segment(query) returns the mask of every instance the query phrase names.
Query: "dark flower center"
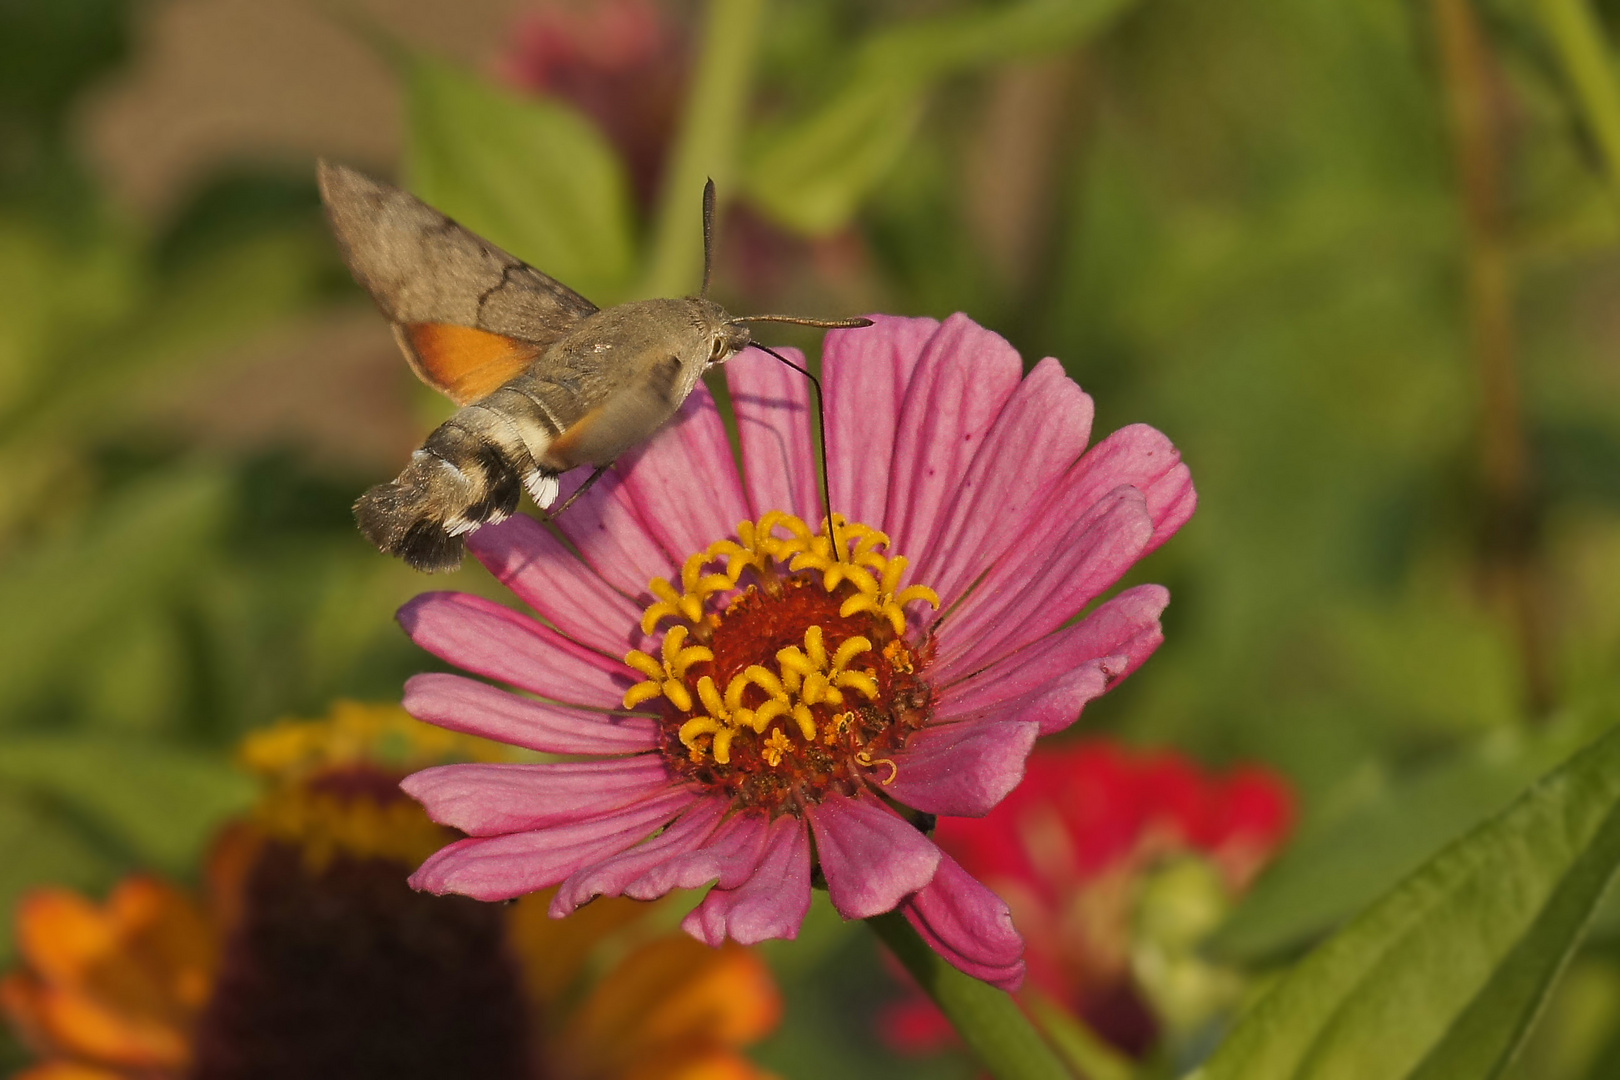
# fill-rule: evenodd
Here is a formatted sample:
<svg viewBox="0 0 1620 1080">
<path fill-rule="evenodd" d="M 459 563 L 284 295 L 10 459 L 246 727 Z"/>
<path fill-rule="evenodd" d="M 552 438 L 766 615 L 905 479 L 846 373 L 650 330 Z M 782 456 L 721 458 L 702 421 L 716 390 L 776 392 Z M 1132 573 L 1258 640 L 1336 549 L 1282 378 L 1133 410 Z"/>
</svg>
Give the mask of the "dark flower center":
<svg viewBox="0 0 1620 1080">
<path fill-rule="evenodd" d="M 412 891 L 403 880 L 408 867 L 394 860 L 337 854 L 316 869 L 301 845 L 269 838 L 261 844 L 244 881 L 239 915 L 229 931 L 215 989 L 199 1021 L 194 1042 L 193 1080 L 284 1080 L 289 1077 L 420 1078 L 467 1076 L 527 1080 L 538 1076 L 520 973 L 507 948 L 504 908 L 459 897 L 438 897 Z"/>
<path fill-rule="evenodd" d="M 928 718 L 932 693 L 923 675 L 932 645 L 913 646 L 905 637 L 904 605 L 916 599 L 938 604 L 935 594 L 924 586 L 898 587 L 907 560 L 881 552 L 889 538 L 866 526 L 838 521 L 839 543 L 849 545 L 842 558 L 834 558 L 832 542 L 791 515 L 776 512 L 738 526 L 739 541 L 721 541 L 686 560 L 680 592 L 663 579 L 651 583 L 657 600 L 642 619 L 647 633 L 664 618 L 676 621 L 663 637 L 660 659 L 635 651 L 625 661 L 647 678 L 625 695 L 627 709 L 658 698 L 662 707 L 661 750 L 674 771 L 731 800 L 738 808 L 793 814 L 833 793 L 852 794 L 866 778 L 885 786 L 898 774 L 892 755 Z"/>
</svg>

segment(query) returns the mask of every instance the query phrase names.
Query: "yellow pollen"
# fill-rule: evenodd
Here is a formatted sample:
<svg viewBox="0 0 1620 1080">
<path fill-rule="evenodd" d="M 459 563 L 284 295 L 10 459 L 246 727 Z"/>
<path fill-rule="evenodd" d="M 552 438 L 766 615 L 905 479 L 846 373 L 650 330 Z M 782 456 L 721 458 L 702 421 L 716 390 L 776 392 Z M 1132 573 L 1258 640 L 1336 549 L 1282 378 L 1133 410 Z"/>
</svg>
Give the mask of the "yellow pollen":
<svg viewBox="0 0 1620 1080">
<path fill-rule="evenodd" d="M 646 607 L 640 627 L 649 634 L 669 620 L 658 658 L 637 650 L 626 655 L 625 663 L 642 677 L 623 697 L 628 710 L 662 698 L 686 717 L 676 732 L 691 761 L 728 765 L 737 738 L 753 740 L 762 761 L 775 768 L 792 752 L 794 732 L 807 744 L 833 745 L 855 728 L 854 706 L 878 702 L 882 692 L 879 670 L 913 673 L 912 653 L 901 639 L 906 630 L 905 606 L 920 600 L 938 608 L 938 595 L 925 585 L 900 586 L 909 564 L 903 556 L 887 554 L 891 539 L 881 531 L 834 516 L 841 551 L 835 551 L 826 519 L 818 533 L 797 516 L 774 510 L 737 526 L 735 539 L 720 540 L 685 560 L 678 585 L 660 577 L 648 585 L 655 600 Z M 878 644 L 869 636 L 849 636 L 830 647 L 827 629 L 820 625 L 807 626 L 801 642 L 781 648 L 718 683 L 721 672 L 708 673 L 716 655 L 707 645 L 688 642 L 694 629 L 708 643 L 724 615 L 732 613 L 756 587 L 739 582 L 749 570 L 771 597 L 786 587 L 812 587 L 806 580 L 842 597 L 840 619 L 870 612 Z M 862 767 L 888 764 L 892 782 L 896 769 L 891 759 L 857 760 Z"/>
<path fill-rule="evenodd" d="M 854 713 L 846 711 L 835 714 L 827 726 L 823 740 L 826 745 L 833 745 L 840 737 L 847 736 L 854 718 Z"/>
<path fill-rule="evenodd" d="M 910 656 L 910 652 L 901 641 L 895 640 L 887 644 L 883 650 L 883 654 L 894 670 L 903 674 L 910 674 L 915 670 Z"/>
<path fill-rule="evenodd" d="M 779 766 L 785 754 L 791 751 L 792 745 L 790 741 L 781 730 L 777 729 L 772 734 L 771 738 L 767 740 L 762 749 L 762 756 L 771 767 Z"/>
</svg>

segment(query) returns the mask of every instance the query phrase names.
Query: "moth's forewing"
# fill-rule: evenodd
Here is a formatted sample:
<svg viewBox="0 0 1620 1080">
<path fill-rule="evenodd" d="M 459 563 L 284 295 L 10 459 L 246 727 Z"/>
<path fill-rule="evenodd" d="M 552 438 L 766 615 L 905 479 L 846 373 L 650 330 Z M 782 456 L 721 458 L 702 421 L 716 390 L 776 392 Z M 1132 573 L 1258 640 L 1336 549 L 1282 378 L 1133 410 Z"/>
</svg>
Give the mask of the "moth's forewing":
<svg viewBox="0 0 1620 1080">
<path fill-rule="evenodd" d="M 686 395 L 678 393 L 683 365 L 678 357 L 671 355 L 658 360 L 631 379 L 552 442 L 546 456 L 546 465 L 561 472 L 580 465 L 609 463 L 663 425 L 678 408 Z"/>
<path fill-rule="evenodd" d="M 330 222 L 350 270 L 396 327 L 396 336 L 414 371 L 426 382 L 464 405 L 478 389 L 485 393 L 523 371 L 537 355 L 599 309 L 572 290 L 492 244 L 402 190 L 341 166 L 320 162 L 317 175 Z M 485 335 L 456 332 L 459 328 Z"/>
</svg>

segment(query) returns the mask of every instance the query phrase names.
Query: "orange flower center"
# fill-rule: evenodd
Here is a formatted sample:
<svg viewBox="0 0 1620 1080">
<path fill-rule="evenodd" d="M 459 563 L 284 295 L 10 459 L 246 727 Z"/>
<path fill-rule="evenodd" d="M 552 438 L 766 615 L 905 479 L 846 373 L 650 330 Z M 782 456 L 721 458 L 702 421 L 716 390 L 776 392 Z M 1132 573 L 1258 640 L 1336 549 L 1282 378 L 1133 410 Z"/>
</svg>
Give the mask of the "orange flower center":
<svg viewBox="0 0 1620 1080">
<path fill-rule="evenodd" d="M 852 794 L 865 778 L 884 786 L 899 771 L 891 755 L 927 720 L 932 694 L 923 676 L 931 645 L 913 646 L 907 639 L 904 606 L 918 600 L 938 607 L 937 594 L 925 586 L 899 587 L 908 560 L 884 553 L 890 539 L 873 528 L 835 518 L 840 555 L 825 531 L 815 533 L 798 517 L 772 510 L 756 522 L 740 522 L 736 540 L 722 540 L 686 560 L 680 590 L 660 578 L 650 584 L 657 599 L 643 615 L 645 633 L 670 619 L 658 658 L 637 650 L 625 662 L 646 678 L 624 695 L 626 709 L 657 699 L 662 708 L 662 751 L 676 772 L 744 807 L 791 814 L 833 792 Z"/>
</svg>

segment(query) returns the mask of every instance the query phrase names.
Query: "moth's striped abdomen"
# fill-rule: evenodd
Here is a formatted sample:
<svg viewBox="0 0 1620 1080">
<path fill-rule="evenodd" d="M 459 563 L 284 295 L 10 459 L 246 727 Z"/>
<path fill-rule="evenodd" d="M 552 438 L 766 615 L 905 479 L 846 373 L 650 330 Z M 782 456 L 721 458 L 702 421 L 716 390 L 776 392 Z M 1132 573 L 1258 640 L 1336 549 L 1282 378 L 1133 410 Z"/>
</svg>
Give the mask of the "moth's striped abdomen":
<svg viewBox="0 0 1620 1080">
<path fill-rule="evenodd" d="M 380 549 L 398 556 L 417 569 L 429 572 L 455 570 L 464 555 L 466 534 L 483 525 L 503 520 L 517 510 L 523 488 L 527 486 L 539 505 L 548 506 L 556 498 L 556 474 L 537 466 L 535 457 L 551 439 L 548 429 L 483 402 L 463 408 L 432 432 L 396 479 L 369 489 L 354 505 L 355 517 L 363 533 Z"/>
</svg>

